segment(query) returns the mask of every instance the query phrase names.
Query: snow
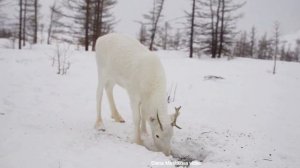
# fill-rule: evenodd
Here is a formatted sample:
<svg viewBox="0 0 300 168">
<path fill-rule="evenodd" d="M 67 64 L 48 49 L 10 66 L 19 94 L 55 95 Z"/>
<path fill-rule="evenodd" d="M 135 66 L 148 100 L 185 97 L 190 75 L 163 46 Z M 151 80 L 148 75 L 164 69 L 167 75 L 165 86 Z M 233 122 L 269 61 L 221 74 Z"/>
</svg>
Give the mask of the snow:
<svg viewBox="0 0 300 168">
<path fill-rule="evenodd" d="M 104 95 L 103 110 L 103 117 L 107 132 L 98 132 L 92 128 L 96 118 L 95 105 L 97 74 L 94 53 L 74 50 L 70 52 L 71 67 L 66 76 L 56 75 L 56 68 L 51 66 L 51 60 L 49 56 L 55 52 L 55 47 L 43 45 L 21 50 L 0 49 L 0 168 L 35 168 L 42 167 L 79 168 L 86 167 L 90 168 L 103 167 L 171 167 L 166 165 L 160 166 L 156 164 L 168 161 L 188 160 L 204 161 L 200 167 L 196 165 L 191 167 L 213 168 L 218 167 L 265 167 L 280 168 L 285 167 L 296 168 L 300 166 L 300 104 L 300 68 L 299 63 L 278 62 L 277 75 L 272 74 L 273 61 L 237 58 L 233 60 L 190 59 L 186 58 L 187 53 L 171 51 L 157 51 L 161 59 L 166 71 L 169 89 L 177 85 L 175 100 L 169 106 L 170 113 L 174 111 L 174 106 L 182 105 L 182 112 L 177 122 L 183 129 L 176 129 L 172 144 L 173 156 L 167 157 L 160 153 L 132 143 L 133 127 L 131 112 L 128 97 L 123 89 L 116 87 L 114 91 L 117 106 L 126 123 L 116 123 L 111 119 L 107 99 Z M 144 136 L 145 144 L 151 149 L 151 138 Z M 218 76 L 224 79 L 209 80 L 205 77 L 210 75 Z"/>
<path fill-rule="evenodd" d="M 12 48 L 12 43 L 9 39 L 5 38 L 0 38 L 0 48 Z"/>
</svg>

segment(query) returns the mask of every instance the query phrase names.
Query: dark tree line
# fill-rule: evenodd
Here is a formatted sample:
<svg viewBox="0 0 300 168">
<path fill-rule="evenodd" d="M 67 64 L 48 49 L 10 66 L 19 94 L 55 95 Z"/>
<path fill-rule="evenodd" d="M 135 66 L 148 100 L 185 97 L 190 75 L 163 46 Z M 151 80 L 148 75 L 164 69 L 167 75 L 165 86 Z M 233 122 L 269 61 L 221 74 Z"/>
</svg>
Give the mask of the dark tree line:
<svg viewBox="0 0 300 168">
<path fill-rule="evenodd" d="M 162 49 L 165 50 L 174 50 L 185 49 L 186 43 L 184 38 L 182 29 L 176 28 L 175 30 L 168 21 L 165 21 L 163 25 L 165 26 L 158 26 L 155 37 L 152 50 Z M 150 48 L 150 34 L 145 25 L 145 23 L 139 22 L 140 26 L 140 29 L 138 33 L 138 39 L 141 43 Z"/>
<path fill-rule="evenodd" d="M 231 53 L 231 49 L 234 42 L 234 38 L 237 33 L 235 25 L 236 21 L 242 16 L 238 14 L 235 14 L 237 10 L 241 8 L 245 3 L 234 3 L 233 0 L 191 0 L 191 9 L 186 14 L 187 21 L 184 26 L 186 31 L 178 30 L 174 33 L 170 33 L 169 28 L 172 28 L 171 24 L 166 20 L 164 24 L 159 24 L 159 19 L 161 16 L 164 1 L 160 0 L 153 0 L 153 8 L 149 14 L 144 15 L 145 22 L 140 22 L 141 25 L 139 35 L 140 40 L 144 45 L 148 45 L 151 50 L 159 47 L 163 49 L 171 48 L 176 49 L 181 48 L 177 45 L 187 45 L 189 52 L 189 57 L 192 58 L 195 53 L 201 56 L 201 53 L 210 54 L 212 58 L 219 58 L 223 55 L 227 55 Z M 155 34 L 159 34 L 159 38 L 155 38 Z"/>
<path fill-rule="evenodd" d="M 272 58 L 274 61 L 275 68 L 276 64 L 276 60 L 279 59 L 285 61 L 299 61 L 300 59 L 300 39 L 296 41 L 296 46 L 293 46 L 293 47 L 280 39 L 280 31 L 279 24 L 276 22 L 274 25 L 274 30 L 273 34 L 269 37 L 268 37 L 267 33 L 263 34 L 262 36 L 258 38 L 256 34 L 256 29 L 254 26 L 250 31 L 250 32 L 245 31 L 240 33 L 238 38 L 235 43 L 233 55 L 236 56 L 241 57 L 245 57 L 263 59 L 271 60 Z"/>
<path fill-rule="evenodd" d="M 186 24 L 187 30 L 177 28 L 176 30 L 172 28 L 172 21 L 168 20 L 162 21 L 163 18 L 164 0 L 153 0 L 152 8 L 149 13 L 144 15 L 144 20 L 141 24 L 139 35 L 139 40 L 144 44 L 148 46 L 150 50 L 156 50 L 157 48 L 168 49 L 181 49 L 188 45 L 190 52 L 190 58 L 195 53 L 199 54 L 202 53 L 211 54 L 212 58 L 220 57 L 228 52 L 231 45 L 234 32 L 234 22 L 239 17 L 231 14 L 244 4 L 235 4 L 230 0 L 192 0 L 192 8 L 191 13 L 187 12 L 188 23 Z M 116 5 L 116 0 L 67 0 L 60 3 L 54 3 L 50 8 L 50 16 L 49 25 L 47 33 L 47 43 L 51 44 L 53 40 L 57 40 L 76 44 L 84 45 L 86 51 L 90 49 L 94 50 L 97 38 L 112 31 L 115 20 L 110 10 Z M 42 31 L 42 27 L 39 28 L 39 7 L 38 0 L 19 0 L 19 49 L 27 42 L 35 44 L 38 39 L 38 29 Z"/>
<path fill-rule="evenodd" d="M 185 12 L 187 20 L 183 29 L 172 30 L 172 22 L 166 20 L 162 23 L 161 15 L 164 1 L 158 0 L 153 0 L 153 7 L 149 14 L 144 14 L 144 22 L 140 22 L 139 41 L 153 50 L 160 48 L 165 50 L 168 49 L 185 49 L 181 47 L 186 45 L 189 52 L 189 57 L 192 58 L 194 54 L 201 55 L 202 53 L 209 55 L 213 58 L 219 58 L 223 56 L 230 56 L 249 57 L 263 59 L 274 59 L 274 65 L 276 65 L 277 58 L 281 60 L 296 61 L 300 58 L 300 39 L 295 50 L 280 41 L 279 30 L 279 26 L 274 26 L 274 33 L 271 38 L 268 38 L 267 34 L 263 35 L 259 40 L 256 39 L 257 33 L 255 26 L 251 28 L 250 32 L 239 32 L 236 27 L 236 22 L 243 16 L 237 11 L 245 5 L 245 2 L 239 3 L 235 3 L 234 0 L 191 0 L 191 9 L 189 12 Z"/>
<path fill-rule="evenodd" d="M 6 18 L 5 14 L 6 13 L 2 12 L 2 9 L 6 6 L 7 2 L 3 0 L 0 0 L 0 29 L 2 24 L 3 26 L 3 23 Z M 1 30 L 3 30 L 2 28 Z"/>
<path fill-rule="evenodd" d="M 85 50 L 89 50 L 89 46 L 94 51 L 97 38 L 112 31 L 115 20 L 110 10 L 116 5 L 116 0 L 67 0 L 60 3 L 54 3 L 50 8 L 50 18 L 47 33 L 47 44 L 51 44 L 52 40 L 68 42 L 74 44 L 79 44 L 84 46 Z M 35 45 L 38 41 L 38 33 L 40 30 L 41 38 L 43 33 L 44 25 L 39 25 L 40 15 L 40 5 L 38 0 L 18 0 L 18 32 L 19 50 L 28 42 Z M 4 0 L 0 0 L 0 8 L 3 1 Z"/>
<path fill-rule="evenodd" d="M 191 4 L 189 12 L 185 12 L 186 23 L 185 21 L 182 28 L 174 28 L 173 25 L 178 18 L 170 20 L 164 20 L 163 13 L 165 0 L 153 0 L 153 5 L 148 13 L 143 15 L 144 21 L 140 22 L 139 40 L 151 50 L 156 50 L 160 48 L 165 50 L 172 49 L 188 49 L 190 58 L 194 57 L 195 54 L 199 55 L 204 54 L 209 55 L 213 58 L 219 58 L 223 56 L 231 55 L 263 59 L 277 59 L 274 55 L 278 55 L 278 59 L 290 61 L 299 61 L 300 46 L 299 40 L 296 47 L 287 45 L 278 38 L 277 41 L 274 34 L 270 39 L 266 34 L 258 39 L 255 26 L 248 32 L 238 32 L 236 28 L 236 21 L 242 16 L 236 12 L 246 3 L 236 3 L 232 0 L 190 0 Z M 94 49 L 98 37 L 113 31 L 115 19 L 110 10 L 116 5 L 116 0 L 66 0 L 59 3 L 54 3 L 50 8 L 50 18 L 47 30 L 47 45 L 58 41 L 62 41 L 74 44 L 83 45 L 85 50 Z M 15 31 L 4 29 L 0 29 L 0 33 L 1 37 L 13 37 L 19 40 L 19 48 L 21 49 L 26 43 L 35 44 L 42 38 L 43 30 L 43 25 L 39 24 L 40 17 L 41 19 L 39 0 L 18 0 L 18 23 Z M 0 8 L 5 7 L 7 1 L 0 0 Z M 0 23 L 6 14 L 1 14 Z M 39 37 L 39 30 L 41 36 Z"/>
</svg>

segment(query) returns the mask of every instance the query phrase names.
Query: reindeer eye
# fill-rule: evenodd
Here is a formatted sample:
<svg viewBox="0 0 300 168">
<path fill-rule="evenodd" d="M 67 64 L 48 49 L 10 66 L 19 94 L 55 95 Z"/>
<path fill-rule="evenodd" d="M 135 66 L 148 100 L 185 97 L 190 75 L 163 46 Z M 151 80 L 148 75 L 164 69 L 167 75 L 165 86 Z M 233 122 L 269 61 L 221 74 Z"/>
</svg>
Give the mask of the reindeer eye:
<svg viewBox="0 0 300 168">
<path fill-rule="evenodd" d="M 156 135 L 156 138 L 159 138 L 159 135 Z"/>
</svg>

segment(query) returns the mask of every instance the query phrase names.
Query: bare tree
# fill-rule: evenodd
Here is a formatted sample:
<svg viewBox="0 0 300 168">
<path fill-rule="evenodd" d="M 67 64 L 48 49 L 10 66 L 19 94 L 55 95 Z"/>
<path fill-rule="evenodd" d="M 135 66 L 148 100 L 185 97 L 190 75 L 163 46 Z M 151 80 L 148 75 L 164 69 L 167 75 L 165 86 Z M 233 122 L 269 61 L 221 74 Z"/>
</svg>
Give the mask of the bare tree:
<svg viewBox="0 0 300 168">
<path fill-rule="evenodd" d="M 34 9 L 33 19 L 32 17 L 33 21 L 33 32 L 34 30 L 33 35 L 33 43 L 35 44 L 37 43 L 38 35 L 38 15 L 40 4 L 39 6 L 38 0 L 34 0 L 34 5 L 33 3 Z"/>
<path fill-rule="evenodd" d="M 92 50 L 94 51 L 97 38 L 108 33 L 112 30 L 112 28 L 115 23 L 113 15 L 111 12 L 111 10 L 115 5 L 117 1 L 115 0 L 92 0 L 92 16 L 93 14 L 91 25 L 92 23 L 92 32 L 93 36 L 92 41 Z"/>
<path fill-rule="evenodd" d="M 210 54 L 215 56 L 216 49 L 215 48 L 215 41 L 216 37 L 215 33 L 216 15 L 216 9 L 215 9 L 217 1 L 213 0 L 203 1 L 205 0 L 199 0 L 200 8 L 198 6 L 197 16 L 200 20 L 197 21 L 199 25 L 195 25 L 196 30 L 200 29 L 199 30 L 198 35 L 198 44 L 200 44 L 200 50 L 206 54 Z"/>
<path fill-rule="evenodd" d="M 68 29 L 68 32 L 69 38 L 64 35 L 65 36 L 63 40 L 63 41 L 73 43 L 73 38 L 77 38 L 80 44 L 84 46 L 86 51 L 88 51 L 90 42 L 90 37 L 89 39 L 90 33 L 90 29 L 91 13 L 90 15 L 91 7 L 91 0 L 69 0 L 65 1 L 62 1 L 62 3 L 63 9 L 55 12 L 57 13 L 65 18 L 61 20 L 60 26 L 64 28 L 64 29 Z M 65 23 L 68 22 L 68 24 Z"/>
<path fill-rule="evenodd" d="M 224 1 L 221 0 L 217 0 L 219 1 L 215 4 L 217 4 L 216 17 L 216 21 L 214 31 L 215 29 L 214 36 L 215 34 L 213 46 L 214 49 L 212 51 L 212 58 L 216 58 L 218 49 L 219 39 L 219 30 L 221 31 L 223 30 L 220 30 L 219 26 L 220 22 L 220 14 L 221 4 L 223 3 L 220 3 Z M 223 5 L 224 7 L 224 4 Z"/>
<path fill-rule="evenodd" d="M 26 41 L 32 40 L 30 42 L 34 44 L 37 43 L 38 33 L 38 20 L 40 17 L 40 16 L 38 12 L 39 11 L 40 5 L 38 2 L 38 0 L 24 0 L 22 6 L 22 30 L 21 34 L 23 42 L 23 47 L 24 45 L 25 47 Z"/>
<path fill-rule="evenodd" d="M 285 53 L 284 58 L 285 61 L 292 61 L 293 59 L 293 55 L 291 49 L 291 45 L 288 45 L 288 47 Z"/>
<path fill-rule="evenodd" d="M 171 29 L 171 27 L 169 23 L 169 22 L 166 21 L 164 25 L 162 37 L 162 47 L 165 51 L 166 50 L 168 49 L 168 45 L 170 40 L 169 34 Z"/>
<path fill-rule="evenodd" d="M 26 29 L 27 15 L 28 4 L 28 0 L 24 0 L 24 6 L 23 21 L 23 27 L 22 34 L 23 46 L 25 46 L 26 42 Z"/>
<path fill-rule="evenodd" d="M 273 74 L 277 73 L 276 72 L 276 63 L 278 54 L 278 50 L 279 40 L 280 34 L 279 30 L 280 26 L 279 22 L 276 21 L 274 24 L 274 49 L 275 47 L 274 51 L 275 49 L 274 57 L 274 61 Z"/>
<path fill-rule="evenodd" d="M 56 73 L 60 75 L 66 75 L 68 70 L 70 69 L 71 64 L 69 60 L 69 45 L 67 48 L 65 45 L 61 46 L 58 44 L 57 43 L 55 51 L 53 56 L 51 56 L 52 58 L 52 64 L 53 68 L 55 65 L 57 69 L 57 71 Z"/>
<path fill-rule="evenodd" d="M 23 24 L 23 0 L 19 0 L 19 49 L 22 49 L 22 32 L 23 26 L 22 28 Z"/>
<path fill-rule="evenodd" d="M 85 21 L 84 25 L 85 35 L 85 50 L 88 51 L 89 49 L 89 30 L 90 14 L 90 0 L 85 0 Z"/>
<path fill-rule="evenodd" d="M 253 59 L 254 55 L 256 42 L 256 29 L 254 25 L 251 30 L 251 35 L 250 39 L 251 37 L 250 44 L 250 54 Z"/>
<path fill-rule="evenodd" d="M 7 19 L 5 14 L 6 13 L 2 12 L 2 7 L 3 9 L 6 5 L 7 7 L 7 2 L 4 0 L 0 0 L 0 29 L 1 27 L 4 23 L 4 20 Z"/>
<path fill-rule="evenodd" d="M 41 26 L 39 26 L 40 28 L 39 30 L 40 38 L 39 42 L 40 40 L 40 44 L 43 44 L 45 39 L 44 38 L 43 34 L 44 36 L 45 26 L 43 23 L 39 25 Z"/>
<path fill-rule="evenodd" d="M 92 50 L 95 50 L 95 47 L 96 41 L 99 35 L 101 35 L 102 31 L 101 33 L 102 22 L 103 10 L 104 1 L 102 0 L 97 0 L 93 3 L 95 4 L 95 9 L 94 7 L 95 12 L 93 13 L 95 13 L 95 17 L 93 25 L 93 39 Z"/>
<path fill-rule="evenodd" d="M 151 33 L 151 39 L 149 49 L 152 50 L 153 50 L 153 46 L 156 33 L 158 23 L 161 16 L 161 13 L 163 8 L 164 0 L 161 0 L 159 1 L 157 6 L 155 5 L 154 4 L 154 8 L 157 8 L 157 10 L 154 10 L 154 22 Z M 155 3 L 156 0 L 154 0 Z"/>
<path fill-rule="evenodd" d="M 238 19 L 242 17 L 242 14 L 234 15 L 234 11 L 235 12 L 246 4 L 246 2 L 238 3 L 234 3 L 233 0 L 218 0 L 221 1 L 220 6 L 219 15 L 220 23 L 220 27 L 219 42 L 217 41 L 219 46 L 217 47 L 218 49 L 218 58 L 220 58 L 222 54 L 227 54 L 229 51 L 229 49 L 233 42 L 233 38 L 236 33 L 234 31 L 236 28 L 235 24 Z M 216 32 L 218 28 L 216 25 Z M 218 32 L 215 33 L 218 35 Z"/>
<path fill-rule="evenodd" d="M 236 46 L 234 48 L 234 54 L 235 56 L 244 57 L 249 57 L 250 55 L 250 43 L 248 41 L 248 35 L 246 31 L 245 31 L 240 34 L 240 39 L 236 42 Z"/>
<path fill-rule="evenodd" d="M 144 14 L 144 19 L 146 19 L 146 21 L 145 25 L 149 25 L 150 27 L 149 32 L 150 37 L 149 38 L 149 49 L 151 50 L 155 49 L 154 48 L 156 33 L 158 29 L 158 24 L 160 20 L 162 13 L 164 2 L 164 0 L 153 0 L 153 9 L 148 13 L 150 14 Z"/>
<path fill-rule="evenodd" d="M 189 58 L 193 58 L 194 46 L 193 48 L 194 42 L 195 21 L 196 5 L 196 0 L 193 0 L 192 7 L 192 13 L 187 15 L 189 16 L 188 17 L 190 21 L 190 33 L 189 37 L 190 35 L 189 44 Z"/>
<path fill-rule="evenodd" d="M 300 61 L 300 39 L 297 39 L 296 42 L 295 55 L 296 61 Z"/>
<path fill-rule="evenodd" d="M 141 43 L 145 45 L 146 45 L 147 37 L 147 33 L 145 24 L 143 22 L 139 22 L 140 24 L 139 37 L 138 38 Z"/>
<path fill-rule="evenodd" d="M 60 15 L 69 20 L 72 20 L 72 22 L 68 24 L 63 23 L 59 24 L 67 30 L 68 28 L 69 36 L 73 38 L 77 38 L 79 43 L 80 44 L 84 45 L 86 51 L 88 51 L 91 43 L 94 51 L 96 41 L 99 36 L 106 34 L 111 31 L 114 23 L 114 18 L 110 11 L 112 7 L 116 4 L 116 0 L 68 0 L 63 2 L 63 10 L 60 11 Z M 64 41 L 72 41 L 67 39 Z"/>
<path fill-rule="evenodd" d="M 267 38 L 267 34 L 265 33 L 258 42 L 258 49 L 257 54 L 259 59 L 269 59 L 270 54 L 271 50 L 270 48 L 272 48 L 271 45 L 271 41 Z"/>
<path fill-rule="evenodd" d="M 60 8 L 56 3 L 55 1 L 50 7 L 50 20 L 48 30 L 47 44 L 51 44 L 51 40 L 54 39 L 52 38 L 57 39 L 56 35 L 55 37 L 55 33 L 59 33 L 58 32 L 62 33 L 62 31 L 60 30 L 56 30 L 61 26 L 63 26 L 60 21 L 60 20 L 62 17 L 63 16 L 59 13 L 61 13 Z"/>
<path fill-rule="evenodd" d="M 50 12 L 51 10 L 50 15 L 50 20 L 48 30 L 47 44 L 50 44 L 51 35 L 52 35 L 53 24 L 55 11 L 56 6 L 56 2 L 53 2 L 55 3 L 51 6 L 50 7 Z"/>
<path fill-rule="evenodd" d="M 204 1 L 206 0 L 201 0 L 199 1 L 201 9 L 201 10 L 197 12 L 199 17 L 200 17 L 199 25 L 200 31 L 200 43 L 201 47 L 200 48 L 203 52 L 207 54 L 211 54 L 212 59 L 217 57 L 220 29 L 221 8 L 221 4 L 222 0 L 212 0 Z"/>
<path fill-rule="evenodd" d="M 233 0 L 211 0 L 207 1 L 201 0 L 200 3 L 202 8 L 198 15 L 202 18 L 200 22 L 201 32 L 201 44 L 204 45 L 200 48 L 205 52 L 211 54 L 211 58 L 219 58 L 223 55 L 227 55 L 230 53 L 232 44 L 233 44 L 234 38 L 237 32 L 235 32 L 236 28 L 236 22 L 242 15 L 234 13 L 246 3 L 234 3 Z"/>
<path fill-rule="evenodd" d="M 173 49 L 178 50 L 180 48 L 181 42 L 181 38 L 182 34 L 178 28 L 174 36 L 172 43 L 172 45 L 171 45 Z"/>
</svg>

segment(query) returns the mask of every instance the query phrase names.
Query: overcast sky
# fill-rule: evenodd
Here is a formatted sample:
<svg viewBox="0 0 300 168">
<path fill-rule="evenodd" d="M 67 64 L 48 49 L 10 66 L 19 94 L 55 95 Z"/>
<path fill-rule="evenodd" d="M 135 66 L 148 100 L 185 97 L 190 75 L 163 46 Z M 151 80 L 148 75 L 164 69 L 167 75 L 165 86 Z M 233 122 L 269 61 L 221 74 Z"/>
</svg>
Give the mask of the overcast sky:
<svg viewBox="0 0 300 168">
<path fill-rule="evenodd" d="M 274 21 L 279 21 L 281 25 L 281 34 L 288 34 L 293 33 L 300 30 L 300 0 L 246 0 L 247 4 L 239 11 L 245 15 L 238 23 L 238 27 L 243 30 L 250 30 L 253 25 L 255 25 L 260 33 L 268 32 L 269 34 L 272 32 L 272 28 Z M 152 5 L 152 0 L 118 0 L 118 3 L 114 9 L 115 15 L 119 22 L 116 27 L 116 31 L 125 33 L 129 33 L 133 35 L 137 34 L 139 27 L 139 25 L 133 21 L 136 20 L 142 20 L 142 15 L 150 10 Z M 191 0 L 165 0 L 166 2 L 164 10 L 165 19 L 171 19 L 179 17 L 184 16 L 184 10 L 190 10 Z M 177 23 L 174 20 L 173 23 Z"/>
</svg>

